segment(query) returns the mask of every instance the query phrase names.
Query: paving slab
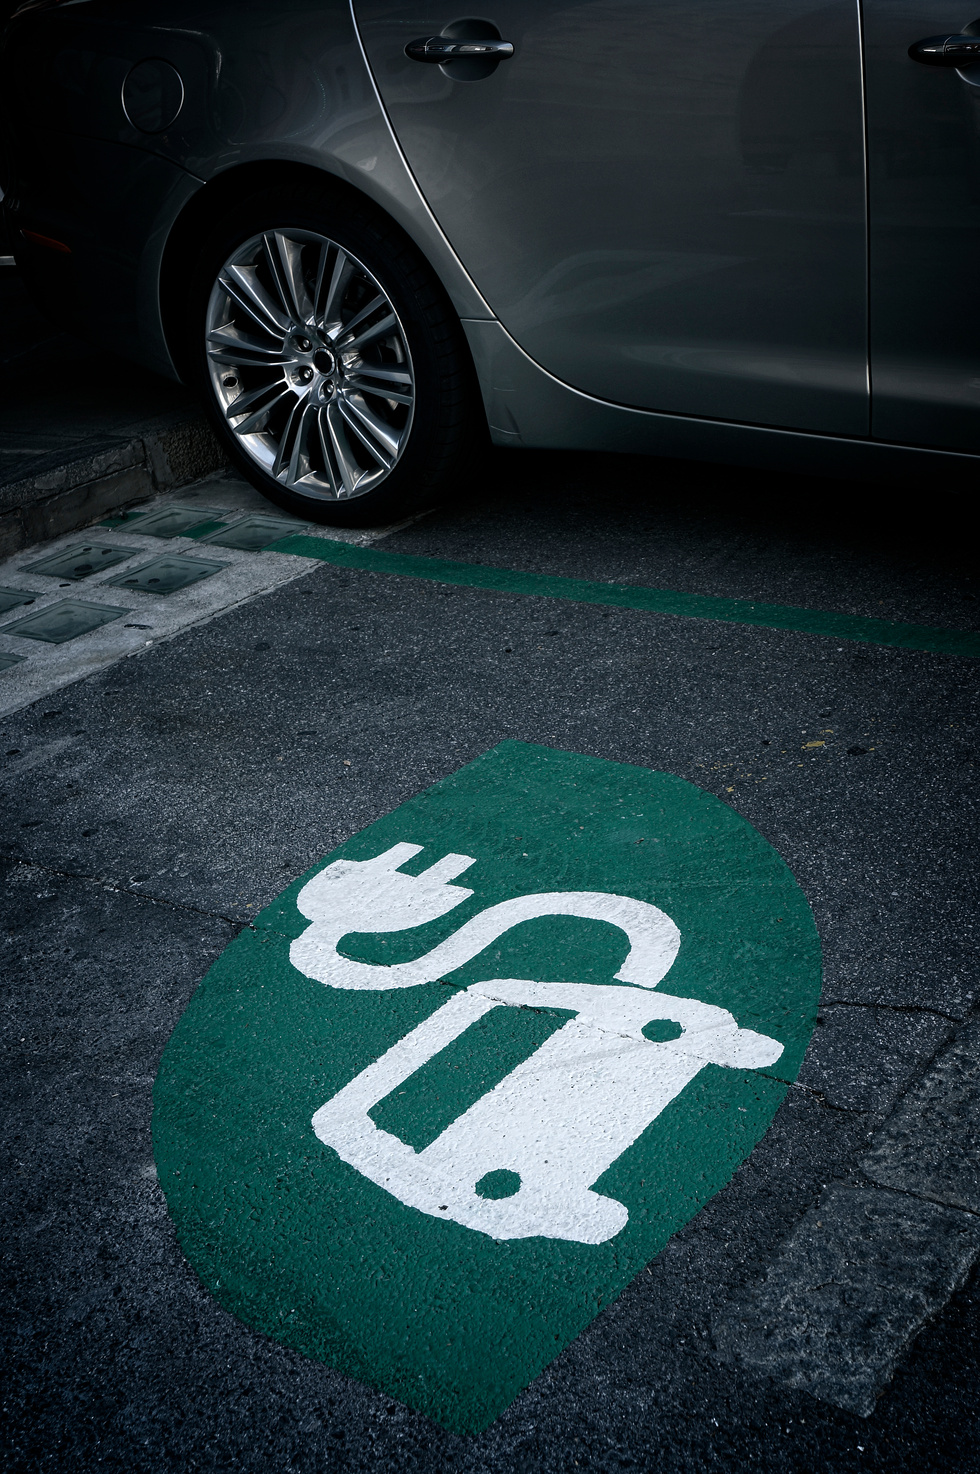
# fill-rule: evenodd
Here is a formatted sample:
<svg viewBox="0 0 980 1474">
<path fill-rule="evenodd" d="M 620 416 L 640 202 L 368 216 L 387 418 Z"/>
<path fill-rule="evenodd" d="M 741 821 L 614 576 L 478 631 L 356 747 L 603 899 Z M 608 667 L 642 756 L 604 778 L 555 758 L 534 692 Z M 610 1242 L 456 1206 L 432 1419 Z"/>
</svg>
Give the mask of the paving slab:
<svg viewBox="0 0 980 1474">
<path fill-rule="evenodd" d="M 975 1020 L 942 1041 L 940 1020 L 914 1019 L 920 1051 L 939 1045 L 887 1120 L 876 1131 L 858 1166 L 878 1186 L 833 1184 L 794 1229 L 759 1290 L 715 1323 L 721 1352 L 867 1417 L 913 1336 L 965 1280 L 980 1249 L 980 1025 Z M 800 1079 L 819 1078 L 827 1071 L 822 1030 Z M 869 1050 L 851 1035 L 852 1061 L 881 1058 L 894 1069 L 895 1050 Z M 904 1085 L 911 1071 L 908 1057 L 902 1063 Z"/>
<path fill-rule="evenodd" d="M 870 1178 L 881 1184 L 980 1214 L 980 1021 L 976 1020 L 960 1031 L 903 1098 L 892 1116 L 877 1134 L 871 1151 L 862 1158 L 861 1167 Z"/>
<path fill-rule="evenodd" d="M 879 1188 L 833 1185 L 802 1219 L 748 1307 L 717 1320 L 714 1335 L 721 1351 L 841 1407 L 867 1417 L 913 1336 L 964 1282 L 980 1250 L 980 1218 Z"/>
<path fill-rule="evenodd" d="M 947 1017 L 927 1011 L 905 1011 L 898 1009 L 835 1005 L 824 1002 L 804 1065 L 796 1082 L 801 1087 L 819 1090 L 829 1104 L 840 1109 L 876 1113 L 889 1110 L 897 1094 L 915 1081 L 950 1035 L 955 1024 Z"/>
<path fill-rule="evenodd" d="M 248 484 L 224 472 L 177 492 L 158 496 L 131 510 L 118 510 L 81 538 L 76 531 L 0 561 L 7 619 L 0 615 L 0 656 L 11 661 L 0 691 L 0 715 L 15 710 L 126 657 L 140 654 L 153 644 L 307 572 L 316 565 L 312 560 L 279 554 L 268 549 L 289 528 L 311 531 L 301 519 L 268 514 L 269 503 Z M 392 527 L 341 533 L 356 545 L 369 545 L 391 535 Z M 226 538 L 222 544 L 204 540 L 210 532 Z"/>
</svg>

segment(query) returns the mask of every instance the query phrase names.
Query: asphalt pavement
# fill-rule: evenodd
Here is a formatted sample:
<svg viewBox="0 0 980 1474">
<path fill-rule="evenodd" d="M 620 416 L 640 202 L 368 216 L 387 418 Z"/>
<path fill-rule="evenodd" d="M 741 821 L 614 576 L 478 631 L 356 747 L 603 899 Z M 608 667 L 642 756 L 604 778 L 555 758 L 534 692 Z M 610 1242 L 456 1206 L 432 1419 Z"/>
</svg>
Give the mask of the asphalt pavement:
<svg viewBox="0 0 980 1474">
<path fill-rule="evenodd" d="M 977 657 L 980 611 L 966 504 L 939 486 L 897 498 L 884 488 L 627 458 L 500 452 L 440 510 L 362 537 L 280 524 L 251 539 L 233 532 L 263 507 L 244 484 L 220 475 L 143 510 L 196 509 L 167 537 L 128 518 L 11 558 L 0 582 L 25 596 L 0 621 L 12 692 L 1 708 L 4 807 L 5 1437 L 7 1469 L 248 1470 L 904 1470 L 976 1468 L 980 1218 L 974 917 Z M 603 1228 L 515 1228 L 520 1176 L 495 1157 L 470 1198 L 429 1203 L 415 1162 L 572 1030 L 584 986 L 619 1006 L 645 986 L 692 1039 L 694 1015 L 737 1030 L 730 1059 L 704 1046 L 659 1117 L 652 1104 L 584 1207 L 620 1217 Z M 346 922 L 342 933 L 391 931 L 401 877 L 432 956 L 464 932 L 440 905 L 477 920 L 530 894 L 576 896 L 526 944 L 500 942 L 491 967 L 455 958 L 393 983 L 420 950 L 403 941 L 339 947 L 321 892 L 404 842 L 379 903 L 388 926 Z M 679 923 L 682 949 L 659 989 L 606 947 L 595 926 L 669 939 L 662 916 Z M 619 1029 L 602 1022 L 581 1032 L 578 1089 L 603 1076 L 625 1092 L 603 1131 L 632 1109 Z M 118 615 L 58 644 L 11 628 L 72 599 Z M 161 554 L 219 564 L 164 596 L 139 571 Z M 451 1069 L 488 1071 L 475 1098 L 425 1070 L 466 1039 Z M 636 1059 L 666 1061 L 675 1035 L 646 1027 Z M 573 1126 L 586 1153 L 605 1106 L 601 1090 Z M 388 1068 L 362 1119 L 344 1091 Z M 522 1047 L 490 1029 L 503 1017 L 542 1031 Z M 97 542 L 113 571 L 78 572 L 79 549 Z M 431 1098 L 411 1109 L 397 1098 L 416 1070 Z M 69 553 L 58 573 L 31 567 L 49 552 Z M 462 1022 L 421 1047 L 447 1009 Z M 378 1186 L 377 1151 L 403 1164 Z"/>
</svg>

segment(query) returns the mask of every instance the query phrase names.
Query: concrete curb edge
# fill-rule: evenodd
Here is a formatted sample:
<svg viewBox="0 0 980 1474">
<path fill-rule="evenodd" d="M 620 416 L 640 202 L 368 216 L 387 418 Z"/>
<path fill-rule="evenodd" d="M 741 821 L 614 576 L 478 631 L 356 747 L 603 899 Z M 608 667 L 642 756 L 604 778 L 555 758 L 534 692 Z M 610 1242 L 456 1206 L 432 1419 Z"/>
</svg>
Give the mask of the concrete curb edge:
<svg viewBox="0 0 980 1474">
<path fill-rule="evenodd" d="M 192 411 L 159 417 L 128 439 L 124 438 L 0 488 L 0 558 L 27 547 L 82 528 L 107 515 L 159 493 L 196 481 L 226 465 L 225 456 L 202 414 Z"/>
</svg>

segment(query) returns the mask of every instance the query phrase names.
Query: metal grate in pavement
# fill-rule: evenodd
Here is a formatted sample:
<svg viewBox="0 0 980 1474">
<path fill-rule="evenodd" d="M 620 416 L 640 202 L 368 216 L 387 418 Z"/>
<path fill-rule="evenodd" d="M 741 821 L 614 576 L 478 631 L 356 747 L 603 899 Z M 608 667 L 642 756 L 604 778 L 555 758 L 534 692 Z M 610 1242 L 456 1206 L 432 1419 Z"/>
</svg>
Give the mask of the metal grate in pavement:
<svg viewBox="0 0 980 1474">
<path fill-rule="evenodd" d="M 38 596 L 34 591 L 19 590 L 3 586 L 0 589 L 0 615 L 5 614 L 18 607 L 31 604 Z"/>
<path fill-rule="evenodd" d="M 209 577 L 227 567 L 226 563 L 203 559 L 185 554 L 172 554 L 166 553 L 143 565 L 104 581 L 103 586 L 135 589 L 156 594 L 171 594 Z"/>
<path fill-rule="evenodd" d="M 91 542 L 68 547 L 23 567 L 22 571 L 36 573 L 68 580 L 80 580 L 130 559 L 139 549 Z"/>
<path fill-rule="evenodd" d="M 132 612 L 128 609 L 92 603 L 77 599 L 65 599 L 2 627 L 2 634 L 37 640 L 52 644 L 61 644 L 98 628 Z"/>
<path fill-rule="evenodd" d="M 293 518 L 285 518 L 259 514 L 251 514 L 230 526 L 223 527 L 198 539 L 201 543 L 243 551 L 258 551 L 286 535 L 307 531 L 309 524 Z"/>
<path fill-rule="evenodd" d="M 220 509 L 177 504 L 144 513 L 130 514 L 123 525 L 117 518 L 101 525 L 108 527 L 119 525 L 132 526 L 137 532 L 164 539 L 187 535 L 196 530 L 207 531 L 218 530 L 227 523 L 229 516 L 227 509 Z"/>
</svg>

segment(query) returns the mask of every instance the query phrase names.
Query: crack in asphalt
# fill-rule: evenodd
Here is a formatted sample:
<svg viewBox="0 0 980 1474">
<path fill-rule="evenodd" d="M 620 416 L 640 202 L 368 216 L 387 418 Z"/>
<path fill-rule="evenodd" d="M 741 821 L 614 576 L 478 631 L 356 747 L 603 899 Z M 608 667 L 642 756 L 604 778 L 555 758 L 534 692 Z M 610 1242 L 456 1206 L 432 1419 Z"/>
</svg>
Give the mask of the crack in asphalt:
<svg viewBox="0 0 980 1474">
<path fill-rule="evenodd" d="M 952 1211 L 965 1213 L 974 1218 L 980 1219 L 980 1210 L 968 1206 L 959 1202 L 952 1202 L 947 1199 L 931 1195 L 903 1186 L 888 1184 L 862 1174 L 867 1185 L 881 1191 L 897 1193 L 918 1201 L 945 1208 Z"/>
<path fill-rule="evenodd" d="M 13 864 L 57 878 L 96 884 L 111 893 L 130 896 L 143 901 L 215 920 L 232 927 L 275 935 L 287 941 L 292 940 L 289 934 L 275 927 L 255 925 L 255 918 L 233 917 L 221 912 L 174 900 L 116 883 L 109 878 L 42 865 L 37 862 L 9 855 L 4 857 Z M 877 1113 L 836 1105 L 820 1090 L 760 1069 L 758 1075 L 806 1095 L 823 1108 L 855 1119 Z M 844 1007 L 871 1009 L 881 1008 L 900 1013 L 922 1013 L 945 1019 L 954 1024 L 962 1026 L 965 1020 L 935 1009 L 916 1005 L 898 1005 L 860 1002 L 849 1000 L 835 1000 L 820 1004 L 821 1008 Z M 919 1078 L 923 1077 L 949 1041 L 943 1041 L 925 1062 Z M 440 984 L 465 991 L 463 985 L 441 978 Z M 941 1199 L 933 1199 L 913 1193 L 907 1195 L 946 1206 Z M 516 1005 L 538 1013 L 545 1010 L 528 1005 Z M 908 1093 L 907 1089 L 893 1105 L 898 1105 Z"/>
<path fill-rule="evenodd" d="M 954 1015 L 938 1009 L 922 1005 L 908 1004 L 894 1004 L 883 1002 L 865 1002 L 857 1000 L 835 999 L 821 1002 L 820 1008 L 844 1007 L 860 1009 L 883 1009 L 893 1012 L 909 1014 L 922 1013 L 945 1019 L 958 1026 L 965 1022 L 966 1015 Z"/>
</svg>

